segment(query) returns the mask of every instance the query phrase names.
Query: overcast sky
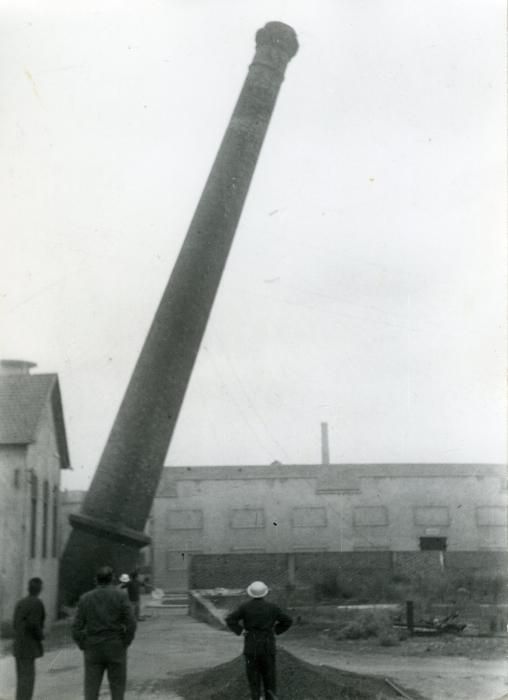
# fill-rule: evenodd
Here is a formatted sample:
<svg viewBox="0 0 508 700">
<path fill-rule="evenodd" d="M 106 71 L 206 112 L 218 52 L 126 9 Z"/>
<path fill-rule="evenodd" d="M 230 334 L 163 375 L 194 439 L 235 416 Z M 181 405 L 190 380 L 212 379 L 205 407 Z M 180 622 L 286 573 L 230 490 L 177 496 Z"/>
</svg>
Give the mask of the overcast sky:
<svg viewBox="0 0 508 700">
<path fill-rule="evenodd" d="M 289 64 L 167 459 L 167 465 L 299 463 L 320 461 L 320 421 L 329 422 L 331 459 L 337 462 L 504 462 L 506 457 L 506 370 L 505 119 L 505 3 L 500 0 L 138 0 L 37 1 L 3 0 L 0 4 L 0 175 L 2 196 L 1 311 L 1 356 L 37 361 L 37 371 L 59 373 L 73 472 L 64 478 L 66 488 L 85 488 L 90 480 L 254 54 L 255 30 L 274 19 L 291 24 L 299 37 L 300 51 Z"/>
</svg>

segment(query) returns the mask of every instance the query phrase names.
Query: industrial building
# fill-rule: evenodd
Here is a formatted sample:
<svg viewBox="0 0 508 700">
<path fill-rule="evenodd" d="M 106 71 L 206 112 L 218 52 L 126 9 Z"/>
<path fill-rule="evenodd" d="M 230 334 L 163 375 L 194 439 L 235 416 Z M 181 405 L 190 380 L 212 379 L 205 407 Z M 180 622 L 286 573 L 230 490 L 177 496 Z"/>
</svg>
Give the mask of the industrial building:
<svg viewBox="0 0 508 700">
<path fill-rule="evenodd" d="M 505 465 L 487 464 L 339 464 L 285 465 L 277 464 L 262 466 L 170 467 L 164 469 L 153 507 L 151 523 L 153 579 L 156 585 L 168 590 L 185 590 L 189 583 L 189 566 L 192 556 L 202 554 L 225 555 L 249 555 L 260 558 L 263 553 L 293 555 L 326 552 L 417 552 L 429 550 L 454 553 L 505 552 L 507 547 L 507 474 Z"/>
<path fill-rule="evenodd" d="M 30 374 L 36 364 L 17 360 L 2 360 L 0 364 L 0 525 L 2 536 L 0 548 L 0 621 L 4 627 L 10 622 L 16 601 L 26 594 L 28 580 L 37 575 L 45 581 L 42 597 L 50 620 L 55 619 L 57 608 L 57 588 L 60 547 L 59 526 L 60 470 L 70 468 L 69 456 L 58 377 L 54 374 Z"/>
</svg>

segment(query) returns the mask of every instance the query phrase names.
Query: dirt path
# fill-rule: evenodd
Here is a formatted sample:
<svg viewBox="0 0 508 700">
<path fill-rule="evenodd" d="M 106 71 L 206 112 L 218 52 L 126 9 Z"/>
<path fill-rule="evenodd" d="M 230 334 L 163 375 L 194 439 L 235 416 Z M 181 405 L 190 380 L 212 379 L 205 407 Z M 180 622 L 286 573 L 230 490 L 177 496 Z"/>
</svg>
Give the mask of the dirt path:
<svg viewBox="0 0 508 700">
<path fill-rule="evenodd" d="M 292 639 L 288 636 L 284 644 L 289 651 L 314 664 L 323 664 L 349 671 L 386 676 L 397 681 L 406 688 L 412 688 L 429 700 L 497 700 L 508 692 L 508 668 L 506 659 L 490 660 L 474 660 L 459 656 L 449 657 L 412 657 L 398 656 L 395 647 L 393 654 L 357 653 L 342 650 L 338 651 L 313 647 L 306 640 Z"/>
<path fill-rule="evenodd" d="M 291 652 L 312 663 L 324 664 L 351 671 L 388 676 L 407 688 L 413 688 L 429 700 L 497 700 L 507 692 L 506 675 L 506 660 L 470 660 L 463 657 L 397 657 L 397 647 L 393 653 L 374 654 L 322 649 L 308 641 L 292 637 L 289 631 L 283 644 Z M 230 660 L 241 652 L 241 639 L 231 634 L 215 630 L 194 620 L 185 614 L 166 612 L 140 624 L 136 638 L 129 652 L 129 680 L 126 700 L 181 700 L 176 693 L 165 691 L 163 695 L 156 693 L 154 681 L 175 678 L 185 673 L 205 669 Z M 50 643 L 44 657 L 37 661 L 37 676 L 34 700 L 46 700 L 57 697 L 66 700 L 81 700 L 83 671 L 82 653 L 71 643 L 70 636 L 60 634 L 57 648 L 52 648 Z M 0 700 L 8 700 L 14 696 L 14 664 L 11 656 L 0 658 Z M 109 698 L 109 693 L 105 689 L 100 698 Z"/>
</svg>

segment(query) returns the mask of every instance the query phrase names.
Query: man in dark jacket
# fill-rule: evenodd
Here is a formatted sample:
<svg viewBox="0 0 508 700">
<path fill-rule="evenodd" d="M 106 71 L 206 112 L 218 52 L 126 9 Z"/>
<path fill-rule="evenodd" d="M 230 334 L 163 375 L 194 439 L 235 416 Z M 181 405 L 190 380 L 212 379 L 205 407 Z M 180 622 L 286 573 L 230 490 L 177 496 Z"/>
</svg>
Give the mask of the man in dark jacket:
<svg viewBox="0 0 508 700">
<path fill-rule="evenodd" d="M 126 588 L 129 600 L 131 603 L 137 621 L 141 621 L 142 619 L 140 612 L 140 589 L 141 585 L 138 579 L 138 574 L 137 569 L 131 573 L 129 582 L 126 584 Z"/>
<path fill-rule="evenodd" d="M 247 589 L 247 593 L 253 599 L 242 604 L 234 611 L 226 617 L 226 623 L 229 628 L 238 635 L 244 633 L 244 654 L 246 661 L 246 672 L 252 700 L 259 700 L 261 692 L 261 681 L 262 681 L 266 700 L 276 700 L 275 636 L 284 633 L 291 625 L 293 620 L 276 605 L 264 600 L 269 591 L 268 587 L 261 581 L 254 581 Z"/>
<path fill-rule="evenodd" d="M 84 692 L 85 700 L 97 700 L 104 673 L 107 672 L 112 700 L 123 700 L 125 691 L 127 670 L 127 649 L 135 636 L 136 622 L 127 596 L 113 585 L 113 570 L 108 566 L 99 568 L 96 577 L 97 587 L 81 596 L 72 628 L 73 639 L 84 652 L 85 677 L 84 684 Z"/>
<path fill-rule="evenodd" d="M 39 598 L 43 584 L 41 579 L 37 577 L 30 579 L 28 586 L 28 596 L 22 599 L 16 604 L 13 621 L 14 635 L 13 653 L 15 658 L 17 682 L 16 700 L 32 700 L 35 681 L 35 659 L 43 655 L 42 641 L 44 637 L 43 631 L 45 616 L 45 611 L 43 603 Z"/>
</svg>

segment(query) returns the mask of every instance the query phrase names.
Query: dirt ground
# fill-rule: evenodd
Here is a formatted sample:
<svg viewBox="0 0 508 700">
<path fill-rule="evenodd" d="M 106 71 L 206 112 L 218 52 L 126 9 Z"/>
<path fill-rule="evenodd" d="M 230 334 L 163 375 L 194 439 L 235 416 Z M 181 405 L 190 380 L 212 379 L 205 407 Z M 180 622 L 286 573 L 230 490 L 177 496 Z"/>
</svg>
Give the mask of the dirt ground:
<svg viewBox="0 0 508 700">
<path fill-rule="evenodd" d="M 394 679 L 407 689 L 412 689 L 429 700 L 500 700 L 508 691 L 508 638 L 466 637 L 447 635 L 436 637 L 415 637 L 402 641 L 397 646 L 383 647 L 375 638 L 364 640 L 336 640 L 329 637 L 325 632 L 295 627 L 284 642 L 287 649 L 307 661 L 317 664 L 323 663 L 346 670 L 385 676 Z"/>
<path fill-rule="evenodd" d="M 280 645 L 301 659 L 315 665 L 324 665 L 345 671 L 388 677 L 407 689 L 414 690 L 428 700 L 500 700 L 508 691 L 505 639 L 441 639 L 429 641 L 422 638 L 415 638 L 394 647 L 381 647 L 374 641 L 335 641 L 296 626 L 279 640 Z M 129 681 L 126 699 L 165 700 L 182 698 L 180 679 L 187 674 L 194 674 L 234 660 L 241 652 L 241 639 L 225 631 L 219 631 L 194 620 L 183 612 L 167 612 L 140 623 L 136 638 L 129 652 Z M 36 700 L 58 697 L 68 700 L 80 700 L 82 696 L 82 653 L 71 643 L 68 626 L 59 624 L 48 636 L 45 656 L 37 662 Z M 7 654 L 0 658 L 0 699 L 7 700 L 13 697 L 14 683 L 14 666 L 12 657 Z M 161 694 L 158 687 L 161 680 L 165 681 L 165 691 Z M 100 697 L 109 697 L 108 692 Z"/>
<path fill-rule="evenodd" d="M 427 657 L 438 656 L 452 657 L 457 656 L 480 660 L 499 660 L 508 658 L 508 635 L 493 637 L 484 637 L 447 634 L 432 636 L 415 636 L 402 640 L 395 646 L 382 646 L 375 637 L 359 640 L 335 639 L 324 630 L 296 626 L 292 627 L 292 639 L 312 641 L 313 646 L 324 649 L 359 653 L 357 654 L 374 653 L 392 656 L 423 656 Z"/>
</svg>

